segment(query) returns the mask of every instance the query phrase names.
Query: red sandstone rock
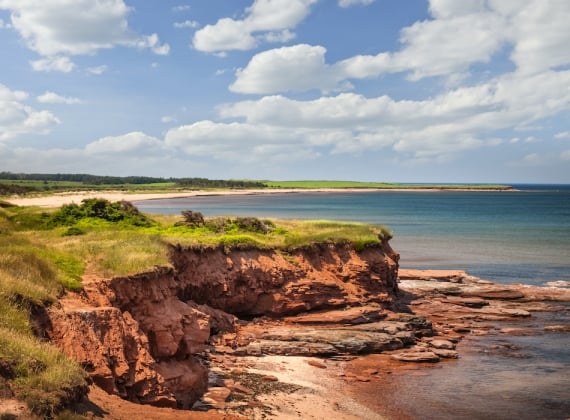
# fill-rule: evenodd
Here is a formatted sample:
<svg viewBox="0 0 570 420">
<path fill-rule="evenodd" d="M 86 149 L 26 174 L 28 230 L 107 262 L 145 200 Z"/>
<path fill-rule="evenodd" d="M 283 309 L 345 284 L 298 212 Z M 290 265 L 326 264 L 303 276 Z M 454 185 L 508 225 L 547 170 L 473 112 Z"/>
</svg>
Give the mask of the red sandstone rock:
<svg viewBox="0 0 570 420">
<path fill-rule="evenodd" d="M 326 365 L 318 361 L 314 360 L 308 360 L 307 363 L 312 366 L 315 367 L 323 369 L 326 369 L 327 367 Z"/>
<path fill-rule="evenodd" d="M 545 331 L 556 332 L 570 332 L 570 326 L 568 325 L 554 325 L 550 326 L 545 326 L 544 329 Z"/>
<path fill-rule="evenodd" d="M 455 349 L 455 344 L 450 341 L 441 339 L 434 339 L 429 342 L 429 346 L 434 348 L 437 349 L 442 349 L 451 350 Z"/>
<path fill-rule="evenodd" d="M 399 353 L 392 355 L 392 358 L 399 361 L 408 362 L 431 362 L 431 363 L 440 361 L 440 357 L 435 354 L 436 353 L 430 352 L 413 352 L 405 352 Z"/>
</svg>

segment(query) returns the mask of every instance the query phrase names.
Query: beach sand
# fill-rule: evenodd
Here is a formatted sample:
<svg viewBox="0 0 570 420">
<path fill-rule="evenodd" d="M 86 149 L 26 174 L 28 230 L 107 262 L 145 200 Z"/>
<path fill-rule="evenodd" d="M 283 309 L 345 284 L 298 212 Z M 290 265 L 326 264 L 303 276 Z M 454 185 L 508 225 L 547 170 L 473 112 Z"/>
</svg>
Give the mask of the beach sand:
<svg viewBox="0 0 570 420">
<path fill-rule="evenodd" d="M 49 195 L 33 196 L 11 196 L 4 200 L 19 206 L 34 206 L 48 208 L 53 208 L 72 203 L 80 204 L 83 199 L 92 198 L 101 198 L 111 201 L 135 201 L 192 197 L 203 196 L 244 195 L 273 194 L 304 193 L 332 193 L 373 192 L 421 192 L 425 193 L 441 191 L 448 191 L 452 192 L 461 191 L 474 191 L 466 189 L 458 189 L 418 188 L 403 189 L 397 188 L 392 189 L 360 188 L 321 188 L 317 189 L 254 189 L 232 190 L 194 190 L 175 192 L 136 192 L 114 191 L 87 191 L 54 193 Z M 492 191 L 499 192 L 503 190 L 488 190 L 482 189 L 476 191 Z"/>
</svg>

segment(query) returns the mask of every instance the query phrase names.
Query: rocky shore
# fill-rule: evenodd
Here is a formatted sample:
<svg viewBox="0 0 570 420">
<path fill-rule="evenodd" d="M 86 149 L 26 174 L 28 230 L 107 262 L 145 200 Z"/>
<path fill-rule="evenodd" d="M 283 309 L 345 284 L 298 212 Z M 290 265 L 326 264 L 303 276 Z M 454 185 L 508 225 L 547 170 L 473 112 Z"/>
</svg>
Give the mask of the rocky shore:
<svg viewBox="0 0 570 420">
<path fill-rule="evenodd" d="M 385 241 L 380 245 L 357 250 L 351 245 L 320 244 L 292 251 L 245 249 L 226 252 L 222 248 L 202 249 L 172 248 L 173 269 L 159 268 L 152 272 L 123 278 L 103 279 L 85 277 L 82 293 L 68 296 L 37 321 L 37 329 L 85 367 L 95 385 L 81 411 L 96 418 L 94 406 L 104 408 L 105 418 L 121 418 L 127 404 L 146 404 L 146 418 L 163 418 L 164 410 L 182 409 L 179 418 L 202 418 L 204 412 L 211 418 L 381 418 L 378 413 L 353 395 L 354 386 L 412 366 L 423 366 L 461 357 L 456 345 L 466 336 L 525 333 L 514 329 L 511 322 L 531 318 L 535 312 L 566 310 L 559 302 L 570 302 L 570 288 L 494 284 L 459 271 L 398 270 L 398 254 Z M 546 330 L 568 335 L 569 325 L 547 325 Z M 373 364 L 363 362 L 363 355 L 380 354 Z"/>
</svg>

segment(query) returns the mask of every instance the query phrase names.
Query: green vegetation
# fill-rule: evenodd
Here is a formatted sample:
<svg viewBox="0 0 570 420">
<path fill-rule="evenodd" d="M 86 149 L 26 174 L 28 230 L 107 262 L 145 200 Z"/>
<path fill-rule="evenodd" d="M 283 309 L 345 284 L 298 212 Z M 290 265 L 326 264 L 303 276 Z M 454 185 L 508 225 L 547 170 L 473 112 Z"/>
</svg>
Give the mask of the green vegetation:
<svg viewBox="0 0 570 420">
<path fill-rule="evenodd" d="M 511 188 L 510 186 L 493 184 L 419 184 L 372 182 L 342 181 L 309 180 L 304 181 L 263 181 L 267 188 L 273 188 L 313 189 L 325 188 L 340 189 L 450 189 L 468 189 L 472 190 L 489 189 L 507 189 Z"/>
<path fill-rule="evenodd" d="M 168 266 L 171 244 L 189 247 L 221 247 L 226 251 L 253 247 L 274 248 L 290 259 L 289 251 L 316 243 L 352 243 L 358 249 L 379 243 L 380 238 L 392 235 L 385 227 L 354 223 L 326 221 L 280 221 L 250 217 L 226 217 L 206 218 L 201 213 L 188 210 L 177 216 L 143 215 L 129 202 L 112 203 L 102 199 L 86 199 L 79 205 L 73 204 L 49 211 L 31 207 L 16 207 L 0 200 L 0 375 L 0 387 L 8 385 L 17 398 L 24 400 L 35 413 L 41 416 L 54 416 L 86 383 L 84 370 L 65 357 L 53 346 L 36 338 L 42 333 L 33 318 L 57 302 L 66 290 L 79 290 L 84 275 L 107 277 L 132 274 L 152 269 L 156 266 Z"/>
<path fill-rule="evenodd" d="M 472 190 L 491 189 L 501 190 L 512 188 L 506 185 L 480 184 L 407 184 L 376 182 L 339 181 L 265 181 L 243 180 L 212 180 L 205 178 L 161 178 L 134 176 L 123 177 L 101 176 L 82 174 L 16 174 L 8 172 L 0 172 L 0 196 L 19 195 L 58 192 L 85 191 L 86 190 L 105 191 L 109 190 L 135 192 L 172 192 L 192 190 L 225 189 L 253 189 L 276 188 L 313 189 L 323 188 L 344 189 L 350 188 L 363 189 L 379 188 L 384 189 L 468 189 Z"/>
<path fill-rule="evenodd" d="M 49 416 L 59 410 L 77 389 L 86 386 L 85 374 L 79 366 L 63 356 L 61 352 L 50 344 L 41 342 L 35 336 L 30 314 L 41 311 L 56 301 L 66 287 L 75 288 L 79 287 L 83 266 L 82 262 L 70 254 L 60 252 L 29 240 L 20 231 L 21 227 L 17 222 L 18 217 L 27 213 L 16 208 L 0 206 L 0 363 L 2 367 L 2 375 L 18 398 L 24 400 L 35 413 L 42 416 Z"/>
<path fill-rule="evenodd" d="M 264 188 L 264 184 L 258 181 L 236 180 L 212 180 L 204 178 L 162 178 L 135 176 L 122 177 L 100 176 L 85 174 L 18 174 L 7 172 L 0 172 L 0 196 L 5 195 L 53 192 L 94 190 L 99 191 L 111 190 L 126 191 L 146 191 L 161 192 L 198 189 L 222 189 Z"/>
</svg>

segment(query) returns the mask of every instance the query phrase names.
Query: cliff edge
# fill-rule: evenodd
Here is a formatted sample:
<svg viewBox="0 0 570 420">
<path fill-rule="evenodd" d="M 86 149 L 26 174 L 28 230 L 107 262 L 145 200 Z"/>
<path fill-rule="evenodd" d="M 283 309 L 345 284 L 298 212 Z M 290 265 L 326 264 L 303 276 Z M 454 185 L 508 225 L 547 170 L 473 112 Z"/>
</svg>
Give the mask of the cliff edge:
<svg viewBox="0 0 570 420">
<path fill-rule="evenodd" d="M 42 322 L 47 337 L 54 342 L 69 356 L 80 363 L 99 387 L 130 401 L 164 407 L 189 408 L 208 390 L 208 362 L 210 353 L 234 351 L 276 353 L 288 351 L 278 345 L 259 347 L 260 339 L 252 332 L 245 336 L 241 331 L 260 317 L 280 318 L 323 311 L 351 309 L 351 319 L 377 320 L 385 317 L 383 310 L 395 304 L 399 256 L 386 241 L 358 250 L 351 244 L 315 244 L 287 252 L 274 249 L 247 248 L 228 251 L 223 248 L 184 248 L 177 246 L 171 248 L 172 269 L 157 267 L 154 271 L 131 276 L 106 279 L 85 278 L 83 290 L 77 294 L 70 294 L 49 310 L 47 319 Z M 324 335 L 319 345 L 312 346 L 316 354 L 325 354 L 331 351 L 353 352 L 380 351 L 380 347 L 372 345 L 342 343 L 338 349 Z M 403 346 L 407 340 L 388 340 L 390 347 Z M 369 344 L 380 339 L 369 334 Z M 287 342 L 282 339 L 274 339 L 273 344 Z"/>
</svg>

